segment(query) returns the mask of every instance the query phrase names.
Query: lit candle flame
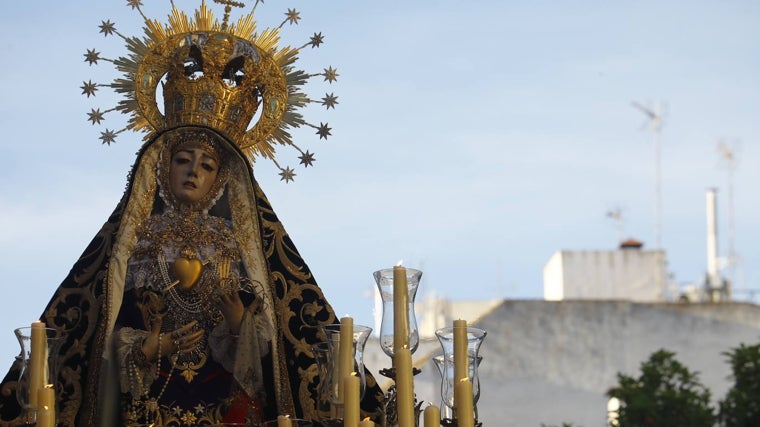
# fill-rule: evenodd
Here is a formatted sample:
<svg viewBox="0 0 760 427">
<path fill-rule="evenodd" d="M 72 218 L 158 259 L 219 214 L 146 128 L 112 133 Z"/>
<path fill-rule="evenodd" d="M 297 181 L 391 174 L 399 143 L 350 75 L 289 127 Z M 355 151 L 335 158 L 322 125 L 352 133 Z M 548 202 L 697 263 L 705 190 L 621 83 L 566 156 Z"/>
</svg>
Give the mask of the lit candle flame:
<svg viewBox="0 0 760 427">
<path fill-rule="evenodd" d="M 397 266 L 399 267 L 403 265 L 403 258 L 401 261 L 400 259 L 396 265 Z"/>
</svg>

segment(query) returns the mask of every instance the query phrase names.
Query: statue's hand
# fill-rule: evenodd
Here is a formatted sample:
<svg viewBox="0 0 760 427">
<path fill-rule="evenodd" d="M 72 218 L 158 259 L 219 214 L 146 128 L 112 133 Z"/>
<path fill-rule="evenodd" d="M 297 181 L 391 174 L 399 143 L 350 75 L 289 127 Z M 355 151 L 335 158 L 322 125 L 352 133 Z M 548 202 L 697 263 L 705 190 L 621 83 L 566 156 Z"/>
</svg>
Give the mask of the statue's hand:
<svg viewBox="0 0 760 427">
<path fill-rule="evenodd" d="M 240 334 L 239 333 L 245 309 L 242 301 L 237 291 L 233 291 L 227 293 L 221 294 L 219 300 L 219 308 L 228 324 L 231 332 L 234 335 Z"/>
<path fill-rule="evenodd" d="M 197 324 L 197 321 L 190 322 L 179 328 L 167 333 L 161 333 L 161 328 L 162 320 L 153 322 L 150 333 L 143 343 L 142 349 L 148 360 L 154 361 L 158 356 L 160 342 L 161 355 L 173 354 L 179 352 L 189 352 L 195 349 L 202 338 L 204 334 L 203 330 L 192 331 Z"/>
<path fill-rule="evenodd" d="M 205 331 L 202 329 L 194 330 L 199 322 L 196 321 L 192 321 L 169 333 L 165 333 L 162 338 L 166 342 L 162 342 L 162 349 L 167 347 L 168 351 L 167 354 L 182 353 L 188 353 L 196 349 L 204 336 Z"/>
<path fill-rule="evenodd" d="M 142 346 L 142 350 L 148 361 L 155 361 L 158 354 L 159 340 L 161 337 L 161 333 L 160 333 L 163 320 L 163 316 L 157 316 L 152 319 L 150 332 L 143 342 Z"/>
</svg>

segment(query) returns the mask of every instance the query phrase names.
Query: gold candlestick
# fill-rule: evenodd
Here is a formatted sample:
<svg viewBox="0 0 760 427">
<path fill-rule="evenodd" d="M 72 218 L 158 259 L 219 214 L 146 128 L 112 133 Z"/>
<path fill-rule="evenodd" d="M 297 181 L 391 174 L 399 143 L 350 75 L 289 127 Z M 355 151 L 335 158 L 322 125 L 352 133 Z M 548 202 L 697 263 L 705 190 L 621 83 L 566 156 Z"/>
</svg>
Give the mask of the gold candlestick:
<svg viewBox="0 0 760 427">
<path fill-rule="evenodd" d="M 455 320 L 453 324 L 454 346 L 454 378 L 455 384 L 462 379 L 468 376 L 468 337 L 467 320 Z"/>
<path fill-rule="evenodd" d="M 339 337 L 339 343 L 338 347 L 339 351 L 338 380 L 338 397 L 339 403 L 345 403 L 345 395 L 343 379 L 354 371 L 353 320 L 351 317 L 346 316 L 341 319 Z"/>
<path fill-rule="evenodd" d="M 407 347 L 397 349 L 394 359 L 394 363 L 396 370 L 397 404 L 398 418 L 398 427 L 415 427 L 414 393 L 413 378 L 412 361 L 411 352 Z"/>
<path fill-rule="evenodd" d="M 440 427 L 441 416 L 440 415 L 440 409 L 434 405 L 430 405 L 425 409 L 424 414 L 424 427 Z"/>
<path fill-rule="evenodd" d="M 47 336 L 45 323 L 40 321 L 34 321 L 31 326 L 31 348 L 29 370 L 30 368 L 29 401 L 30 408 L 38 408 L 38 391 L 43 388 L 46 383 Z"/>
<path fill-rule="evenodd" d="M 405 267 L 398 265 L 393 267 L 393 289 L 394 311 L 394 350 L 409 346 L 409 333 L 408 290 L 407 273 Z"/>
<path fill-rule="evenodd" d="M 344 377 L 342 382 L 345 394 L 343 424 L 344 427 L 357 427 L 359 422 L 360 415 L 359 402 L 360 388 L 359 390 L 360 381 L 355 372 L 352 372 L 351 374 Z"/>
<path fill-rule="evenodd" d="M 455 408 L 458 427 L 474 427 L 474 418 L 473 393 L 472 382 L 466 377 L 456 383 L 455 392 Z"/>
</svg>

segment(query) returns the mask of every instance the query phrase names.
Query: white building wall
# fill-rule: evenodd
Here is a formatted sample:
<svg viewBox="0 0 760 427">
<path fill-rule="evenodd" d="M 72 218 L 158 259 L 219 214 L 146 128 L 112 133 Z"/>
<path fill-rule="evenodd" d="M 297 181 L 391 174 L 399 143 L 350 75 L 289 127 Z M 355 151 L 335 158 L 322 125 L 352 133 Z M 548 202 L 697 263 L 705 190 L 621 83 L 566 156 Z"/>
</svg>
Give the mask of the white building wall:
<svg viewBox="0 0 760 427">
<path fill-rule="evenodd" d="M 563 290 L 564 286 L 563 263 L 563 252 L 560 251 L 555 253 L 546 264 L 543 271 L 544 281 L 544 300 L 558 301 L 564 299 L 564 294 Z"/>
<path fill-rule="evenodd" d="M 666 284 L 665 253 L 661 250 L 646 251 L 635 249 L 624 249 L 609 251 L 559 251 L 552 256 L 544 268 L 544 299 L 549 300 L 586 299 L 616 299 L 643 302 L 661 302 L 666 300 Z"/>
<path fill-rule="evenodd" d="M 695 304 L 645 303 L 625 301 L 566 301 L 506 300 L 472 325 L 488 331 L 480 350 L 479 383 L 481 394 L 477 404 L 479 417 L 485 427 L 520 427 L 559 426 L 570 422 L 573 426 L 606 427 L 607 391 L 618 383 L 617 373 L 639 377 L 641 364 L 655 351 L 662 349 L 674 352 L 678 361 L 699 374 L 699 381 L 710 390 L 713 404 L 724 397 L 733 380 L 729 378 L 732 369 L 723 353 L 742 344 L 755 345 L 760 337 L 760 306 L 745 303 Z M 440 404 L 441 376 L 430 358 L 441 351 L 438 342 L 423 342 L 414 356 L 415 365 L 423 371 L 415 377 L 414 390 L 419 400 Z M 383 356 L 366 365 L 373 369 L 391 366 L 391 361 L 374 342 L 365 347 Z"/>
<path fill-rule="evenodd" d="M 432 295 L 415 304 L 415 315 L 417 322 L 419 335 L 421 340 L 429 339 L 432 340 L 437 340 L 435 333 L 438 329 L 453 326 L 453 321 L 459 319 L 465 320 L 471 323 L 478 321 L 482 316 L 486 315 L 494 308 L 501 304 L 502 300 L 453 301 L 443 297 Z"/>
</svg>

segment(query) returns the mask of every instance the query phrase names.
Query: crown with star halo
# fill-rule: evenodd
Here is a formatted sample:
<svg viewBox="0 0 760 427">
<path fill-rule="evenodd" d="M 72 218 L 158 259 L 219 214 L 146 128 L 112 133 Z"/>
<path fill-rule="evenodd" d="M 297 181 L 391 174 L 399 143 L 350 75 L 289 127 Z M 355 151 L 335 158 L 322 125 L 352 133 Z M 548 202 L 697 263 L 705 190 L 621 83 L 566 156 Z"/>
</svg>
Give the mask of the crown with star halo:
<svg viewBox="0 0 760 427">
<path fill-rule="evenodd" d="M 165 130 L 181 126 L 202 126 L 211 128 L 227 136 L 253 161 L 258 157 L 269 158 L 280 170 L 281 181 L 292 181 L 296 173 L 289 167 L 282 168 L 275 157 L 275 145 L 293 146 L 300 154 L 300 163 L 307 167 L 314 163 L 314 154 L 303 150 L 293 143 L 289 129 L 305 125 L 316 129 L 320 139 L 327 139 L 331 130 L 327 123 L 309 124 L 298 111 L 309 103 L 320 102 L 309 98 L 300 88 L 311 78 L 321 76 L 330 84 L 337 79 L 337 71 L 331 66 L 318 73 L 310 74 L 294 66 L 300 51 L 308 46 L 317 47 L 325 41 L 321 33 L 314 33 L 309 42 L 299 47 L 279 47 L 280 30 L 286 23 L 297 24 L 301 17 L 295 9 L 287 9 L 286 18 L 279 26 L 258 32 L 254 13 L 261 0 L 257 0 L 250 12 L 240 17 L 236 23 L 228 23 L 232 7 L 245 7 L 243 3 L 227 0 L 212 0 L 225 6 L 223 20 L 216 19 L 204 0 L 191 18 L 172 4 L 166 24 L 144 17 L 141 0 L 128 0 L 127 5 L 138 11 L 145 21 L 144 37 L 123 37 L 110 20 L 102 21 L 99 31 L 106 36 L 116 34 L 126 42 L 129 55 L 113 60 L 101 57 L 95 49 L 87 49 L 84 60 L 92 65 L 101 60 L 112 62 L 122 75 L 109 84 L 83 83 L 82 93 L 88 97 L 93 96 L 99 87 L 109 87 L 125 97 L 115 107 L 104 111 L 92 109 L 87 118 L 94 125 L 103 123 L 106 112 L 118 111 L 130 115 L 128 124 L 120 130 L 105 129 L 100 136 L 102 143 L 111 145 L 120 133 L 129 130 L 146 132 L 146 140 Z M 331 93 L 320 100 L 328 110 L 337 104 L 337 97 Z M 164 109 L 159 108 L 157 98 L 158 86 L 162 86 Z"/>
</svg>

